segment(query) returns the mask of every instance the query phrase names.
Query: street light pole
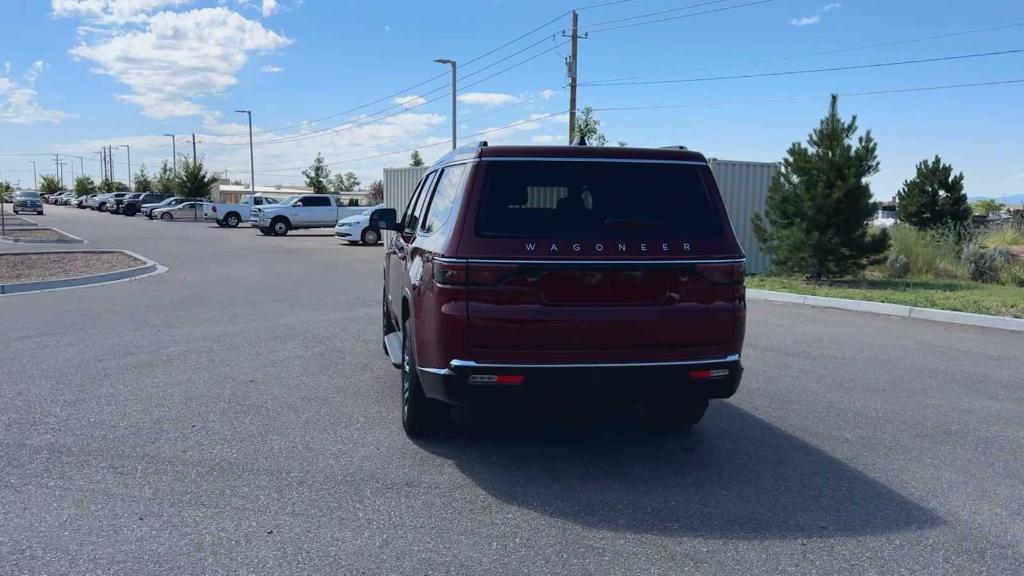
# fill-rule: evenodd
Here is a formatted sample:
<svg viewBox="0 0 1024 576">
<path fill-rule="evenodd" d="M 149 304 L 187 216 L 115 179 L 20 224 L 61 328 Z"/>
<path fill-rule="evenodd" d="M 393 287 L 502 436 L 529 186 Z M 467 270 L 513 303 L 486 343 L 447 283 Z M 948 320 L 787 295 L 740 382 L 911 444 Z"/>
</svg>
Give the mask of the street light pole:
<svg viewBox="0 0 1024 576">
<path fill-rule="evenodd" d="M 28 161 L 32 164 L 33 168 L 33 177 L 34 185 L 33 189 L 37 191 L 38 191 L 37 173 L 36 170 L 36 162 L 34 161 Z"/>
<path fill-rule="evenodd" d="M 120 145 L 117 147 L 121 148 L 121 147 L 125 148 L 127 152 L 128 172 L 128 182 L 129 192 L 133 192 L 132 172 L 131 168 L 130 149 L 130 145 Z"/>
<path fill-rule="evenodd" d="M 447 59 L 435 59 L 435 62 L 441 64 L 447 64 L 451 66 L 451 103 L 452 113 L 452 149 L 457 149 L 457 64 L 455 60 Z"/>
<path fill-rule="evenodd" d="M 172 140 L 172 167 L 174 172 L 175 178 L 177 175 L 177 167 L 176 144 L 176 136 L 173 134 L 164 134 L 164 136 L 169 136 Z"/>
<path fill-rule="evenodd" d="M 252 127 L 252 110 L 236 110 L 236 113 L 247 113 L 248 121 L 250 155 L 250 169 L 251 173 L 250 188 L 250 195 L 254 197 L 255 195 L 255 184 L 254 161 L 253 136 Z"/>
</svg>

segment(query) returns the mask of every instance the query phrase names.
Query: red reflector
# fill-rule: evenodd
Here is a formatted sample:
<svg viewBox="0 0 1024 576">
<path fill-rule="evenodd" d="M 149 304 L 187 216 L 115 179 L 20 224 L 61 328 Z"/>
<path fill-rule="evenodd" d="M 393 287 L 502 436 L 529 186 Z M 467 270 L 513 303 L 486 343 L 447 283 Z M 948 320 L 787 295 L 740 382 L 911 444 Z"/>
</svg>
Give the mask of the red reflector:
<svg viewBox="0 0 1024 576">
<path fill-rule="evenodd" d="M 498 375 L 496 382 L 498 384 L 522 384 L 524 380 L 524 375 Z"/>
<path fill-rule="evenodd" d="M 471 384 L 505 385 L 517 385 L 522 384 L 525 378 L 523 375 L 482 375 L 478 374 L 469 376 L 468 381 Z"/>
<path fill-rule="evenodd" d="M 698 370 L 690 371 L 690 379 L 709 379 L 722 377 L 728 375 L 729 371 L 726 369 L 719 369 L 715 370 Z"/>
</svg>

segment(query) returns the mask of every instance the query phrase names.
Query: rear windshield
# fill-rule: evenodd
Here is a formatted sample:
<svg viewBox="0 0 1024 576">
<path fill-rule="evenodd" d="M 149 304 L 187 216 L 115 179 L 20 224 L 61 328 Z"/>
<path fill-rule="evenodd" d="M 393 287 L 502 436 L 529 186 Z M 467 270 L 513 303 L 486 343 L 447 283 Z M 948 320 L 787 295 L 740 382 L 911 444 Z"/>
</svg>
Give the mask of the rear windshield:
<svg viewBox="0 0 1024 576">
<path fill-rule="evenodd" d="M 486 179 L 476 224 L 477 234 L 486 237 L 513 237 L 587 239 L 715 239 L 722 236 L 722 220 L 711 201 L 701 173 L 703 166 L 673 163 L 540 161 L 487 161 Z"/>
</svg>

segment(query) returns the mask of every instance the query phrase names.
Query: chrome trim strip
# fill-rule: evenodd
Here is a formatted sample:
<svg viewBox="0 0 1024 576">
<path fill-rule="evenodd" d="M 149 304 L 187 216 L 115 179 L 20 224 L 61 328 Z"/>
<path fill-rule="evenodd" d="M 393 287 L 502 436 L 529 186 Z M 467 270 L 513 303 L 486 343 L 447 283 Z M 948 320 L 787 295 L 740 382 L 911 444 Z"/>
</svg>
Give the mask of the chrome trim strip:
<svg viewBox="0 0 1024 576">
<path fill-rule="evenodd" d="M 680 160 L 635 159 L 619 158 L 577 158 L 555 157 L 489 157 L 485 156 L 480 158 L 480 160 L 487 161 L 531 161 L 535 162 L 539 161 L 554 162 L 596 162 L 619 163 L 656 164 L 679 164 L 688 165 L 707 166 L 707 162 Z"/>
<path fill-rule="evenodd" d="M 429 368 L 417 367 L 418 370 L 441 376 L 449 376 L 454 374 L 451 371 L 447 369 Z"/>
<path fill-rule="evenodd" d="M 477 363 L 473 361 L 459 360 L 452 360 L 449 365 L 452 368 L 514 369 L 556 368 L 604 368 L 682 366 L 736 362 L 740 360 L 740 354 L 732 354 L 722 358 L 657 362 L 609 363 L 544 364 L 501 364 Z M 422 369 L 437 373 L 435 369 Z"/>
<path fill-rule="evenodd" d="M 470 263 L 493 264 L 518 264 L 571 265 L 619 264 L 675 265 L 710 264 L 739 263 L 745 263 L 747 258 L 717 259 L 690 259 L 656 260 L 579 260 L 567 259 L 563 260 L 519 259 L 477 259 L 473 258 L 465 259 L 434 256 L 434 260 L 439 262 L 455 264 Z"/>
</svg>

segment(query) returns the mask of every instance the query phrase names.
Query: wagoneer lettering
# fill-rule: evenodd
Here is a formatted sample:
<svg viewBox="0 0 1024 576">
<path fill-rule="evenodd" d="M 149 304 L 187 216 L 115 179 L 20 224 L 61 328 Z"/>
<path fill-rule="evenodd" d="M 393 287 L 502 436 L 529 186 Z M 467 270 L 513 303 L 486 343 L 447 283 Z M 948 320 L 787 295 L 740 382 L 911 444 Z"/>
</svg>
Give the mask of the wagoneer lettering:
<svg viewBox="0 0 1024 576">
<path fill-rule="evenodd" d="M 483 145 L 452 151 L 429 170 L 402 211 L 387 207 L 370 213 L 370 227 L 396 232 L 386 249 L 382 293 L 383 347 L 393 365 L 401 369 L 402 423 L 409 436 L 427 435 L 445 425 L 451 405 L 472 406 L 517 394 L 586 394 L 644 406 L 652 421 L 684 428 L 700 421 L 710 399 L 730 397 L 739 387 L 745 323 L 744 259 L 705 158 L 697 152 L 674 149 L 559 147 L 490 147 Z"/>
</svg>

